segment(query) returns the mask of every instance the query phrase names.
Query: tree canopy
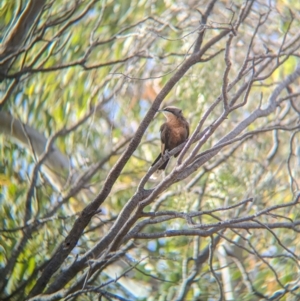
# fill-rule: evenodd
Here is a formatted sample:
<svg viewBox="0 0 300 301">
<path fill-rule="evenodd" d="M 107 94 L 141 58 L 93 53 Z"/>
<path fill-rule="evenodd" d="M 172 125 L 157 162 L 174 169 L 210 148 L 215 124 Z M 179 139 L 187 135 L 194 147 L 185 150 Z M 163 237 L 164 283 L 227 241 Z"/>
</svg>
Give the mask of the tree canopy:
<svg viewBox="0 0 300 301">
<path fill-rule="evenodd" d="M 7 300 L 229 300 L 298 300 L 300 296 L 299 269 L 300 246 L 298 242 L 300 189 L 300 63 L 300 4 L 296 1 L 236 0 L 175 1 L 101 0 L 39 0 L 17 1 L 3 0 L 0 5 L 0 218 L 0 300 Z M 151 165 L 160 152 L 160 127 L 165 119 L 158 110 L 169 105 L 179 107 L 190 124 L 190 135 L 188 140 L 164 156 L 159 163 L 171 158 L 166 171 L 158 175 L 159 164 Z"/>
</svg>

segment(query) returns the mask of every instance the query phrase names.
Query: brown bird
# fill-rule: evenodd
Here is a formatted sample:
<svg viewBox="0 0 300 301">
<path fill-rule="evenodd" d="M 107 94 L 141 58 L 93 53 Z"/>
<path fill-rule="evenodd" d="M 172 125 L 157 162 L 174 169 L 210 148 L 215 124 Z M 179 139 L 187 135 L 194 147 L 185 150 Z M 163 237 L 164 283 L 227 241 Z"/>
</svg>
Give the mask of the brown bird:
<svg viewBox="0 0 300 301">
<path fill-rule="evenodd" d="M 176 107 L 172 106 L 168 106 L 158 112 L 163 112 L 167 120 L 160 128 L 161 136 L 161 152 L 157 158 L 152 165 L 153 166 L 162 156 L 166 151 L 170 151 L 184 142 L 188 138 L 189 134 L 189 124 L 183 116 L 182 114 L 182 110 Z M 158 169 L 160 170 L 164 170 L 168 163 L 169 159 L 163 163 Z M 180 151 L 174 155 L 176 157 L 179 155 Z"/>
</svg>

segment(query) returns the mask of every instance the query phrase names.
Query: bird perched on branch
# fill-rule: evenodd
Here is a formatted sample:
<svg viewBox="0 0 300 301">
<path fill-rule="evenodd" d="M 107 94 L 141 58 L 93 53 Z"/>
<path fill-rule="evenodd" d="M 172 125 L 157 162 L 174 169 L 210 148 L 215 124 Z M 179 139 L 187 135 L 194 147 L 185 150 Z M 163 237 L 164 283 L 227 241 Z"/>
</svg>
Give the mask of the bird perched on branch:
<svg viewBox="0 0 300 301">
<path fill-rule="evenodd" d="M 182 114 L 182 110 L 176 107 L 172 106 L 168 106 L 158 112 L 163 112 L 167 120 L 160 128 L 161 136 L 161 152 L 157 158 L 152 165 L 153 166 L 162 156 L 166 151 L 170 151 L 184 142 L 188 138 L 189 134 L 189 124 L 186 120 Z M 158 169 L 160 170 L 164 170 L 168 163 L 169 159 L 163 163 Z M 180 151 L 174 155 L 176 157 L 179 155 Z"/>
</svg>

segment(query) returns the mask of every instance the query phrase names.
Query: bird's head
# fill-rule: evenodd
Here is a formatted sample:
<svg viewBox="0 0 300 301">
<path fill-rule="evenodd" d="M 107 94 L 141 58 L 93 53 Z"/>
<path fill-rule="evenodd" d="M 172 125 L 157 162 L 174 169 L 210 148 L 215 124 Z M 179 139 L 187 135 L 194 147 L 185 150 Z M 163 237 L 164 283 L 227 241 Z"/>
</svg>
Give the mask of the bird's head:
<svg viewBox="0 0 300 301">
<path fill-rule="evenodd" d="M 183 117 L 182 112 L 182 110 L 174 106 L 168 106 L 166 107 L 161 110 L 158 111 L 161 112 L 165 115 L 165 116 L 168 120 L 169 119 L 173 117 L 181 118 Z"/>
</svg>

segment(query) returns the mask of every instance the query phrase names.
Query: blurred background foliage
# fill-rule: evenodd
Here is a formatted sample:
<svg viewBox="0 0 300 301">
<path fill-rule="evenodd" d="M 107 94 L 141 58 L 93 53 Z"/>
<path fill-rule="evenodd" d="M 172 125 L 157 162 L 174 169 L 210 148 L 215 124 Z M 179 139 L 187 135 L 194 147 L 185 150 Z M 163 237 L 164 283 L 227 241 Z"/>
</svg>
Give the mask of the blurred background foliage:
<svg viewBox="0 0 300 301">
<path fill-rule="evenodd" d="M 57 149 L 68 158 L 70 170 L 64 184 L 58 189 L 53 186 L 47 173 L 40 173 L 33 196 L 31 221 L 36 221 L 36 228 L 25 244 L 21 245 L 26 200 L 36 158 L 31 149 L 9 135 L 0 135 L 0 144 L 0 268 L 4 269 L 17 248 L 21 248 L 1 295 L 4 299 L 19 300 L 22 292 L 28 294 L 40 272 L 69 231 L 81 209 L 89 203 L 100 189 L 105 179 L 127 144 L 123 142 L 133 136 L 155 97 L 175 71 L 192 51 L 199 28 L 200 13 L 208 3 L 193 1 L 58 1 L 48 1 L 25 43 L 28 48 L 13 59 L 9 71 L 11 77 L 1 81 L 0 98 L 4 97 L 11 84 L 14 74 L 20 73 L 19 81 L 1 109 L 47 138 L 64 128 L 69 128 L 89 113 L 87 120 L 67 135 L 58 137 L 55 142 Z M 291 183 L 291 172 L 299 185 L 299 135 L 294 131 L 269 131 L 246 139 L 234 152 L 230 146 L 207 163 L 204 169 L 171 187 L 153 204 L 146 209 L 184 211 L 209 210 L 234 204 L 248 197 L 254 197 L 254 203 L 246 208 L 217 212 L 212 215 L 202 215 L 199 221 L 207 224 L 236 217 L 245 213 L 252 214 L 269 206 L 290 202 L 293 197 L 294 187 Z M 141 300 L 174 300 L 196 253 L 209 245 L 210 237 L 179 236 L 175 237 L 136 241 L 128 252 L 127 264 L 145 258 L 139 265 L 132 278 L 144 283 L 147 293 L 140 297 L 112 282 L 107 288 L 110 292 Z M 141 179 L 159 152 L 159 129 L 164 119 L 162 115 L 157 115 L 147 130 L 141 143 L 127 164 L 98 215 L 94 217 L 80 241 L 62 268 L 73 262 L 76 256 L 91 248 L 103 233 L 108 231 L 122 208 L 134 193 Z M 229 82 L 235 78 L 244 60 L 259 14 L 268 13 L 268 2 L 272 7 L 269 19 L 260 29 L 251 51 L 252 56 L 270 52 L 277 53 L 287 32 L 286 40 L 290 42 L 299 32 L 299 1 L 262 1 L 254 2 L 250 16 L 241 26 L 231 51 L 232 68 L 229 75 Z M 275 270 L 281 283 L 285 285 L 298 279 L 298 266 L 292 257 L 276 257 L 262 260 L 258 254 L 280 255 L 286 252 L 271 233 L 267 230 L 227 231 L 223 243 L 228 244 L 240 234 L 251 253 L 243 252 L 243 265 L 251 276 L 256 289 L 269 296 L 282 288 L 276 277 Z M 223 51 L 213 59 L 193 66 L 176 85 L 163 104 L 181 107 L 193 130 L 211 103 L 220 95 L 225 67 L 224 56 Z M 253 85 L 246 105 L 230 114 L 204 146 L 203 150 L 211 147 L 261 104 L 266 105 L 268 98 L 278 83 L 294 70 L 298 60 L 297 54 L 291 56 L 273 72 Z M 184 300 L 217 300 L 218 288 L 208 264 L 204 264 L 199 271 Z M 217 1 L 209 19 L 213 28 L 207 28 L 205 43 L 219 32 L 217 27 L 226 27 L 244 1 Z M 253 122 L 248 130 L 253 130 L 277 124 L 291 126 L 299 116 L 287 101 L 271 115 Z M 2 0 L 0 6 L 0 37 L 2 42 L 28 2 Z M 229 259 L 231 281 L 237 300 L 258 300 L 246 288 L 239 268 Z M 65 199 L 72 184 L 72 180 L 102 160 L 106 161 L 82 187 L 89 197 L 77 195 Z M 172 219 L 145 227 L 144 232 L 148 233 L 187 228 L 186 221 L 179 219 Z M 298 233 L 276 228 L 275 233 L 283 245 L 299 255 Z M 260 220 L 270 222 L 283 221 L 282 216 L 292 220 L 299 218 L 298 210 L 288 207 L 277 215 Z M 220 104 L 207 118 L 206 127 L 219 117 L 223 109 Z M 226 46 L 224 41 L 210 48 L 207 54 L 212 55 Z M 221 272 L 218 256 L 214 256 L 213 264 L 219 277 Z M 93 282 L 98 285 L 110 278 L 107 274 L 102 274 Z M 278 139 L 278 149 L 273 157 L 268 157 L 274 146 L 274 139 Z M 91 292 L 76 300 L 95 300 Z M 229 93 L 230 98 L 238 91 L 240 85 L 235 85 Z M 168 168 L 168 173 L 175 164 L 174 158 Z M 123 147 L 112 153 L 122 142 Z M 294 15 L 292 27 L 290 9 Z M 146 187 L 151 188 L 156 184 L 151 182 Z M 273 271 L 264 260 L 273 266 Z M 194 185 L 188 184 L 196 178 Z"/>
</svg>

